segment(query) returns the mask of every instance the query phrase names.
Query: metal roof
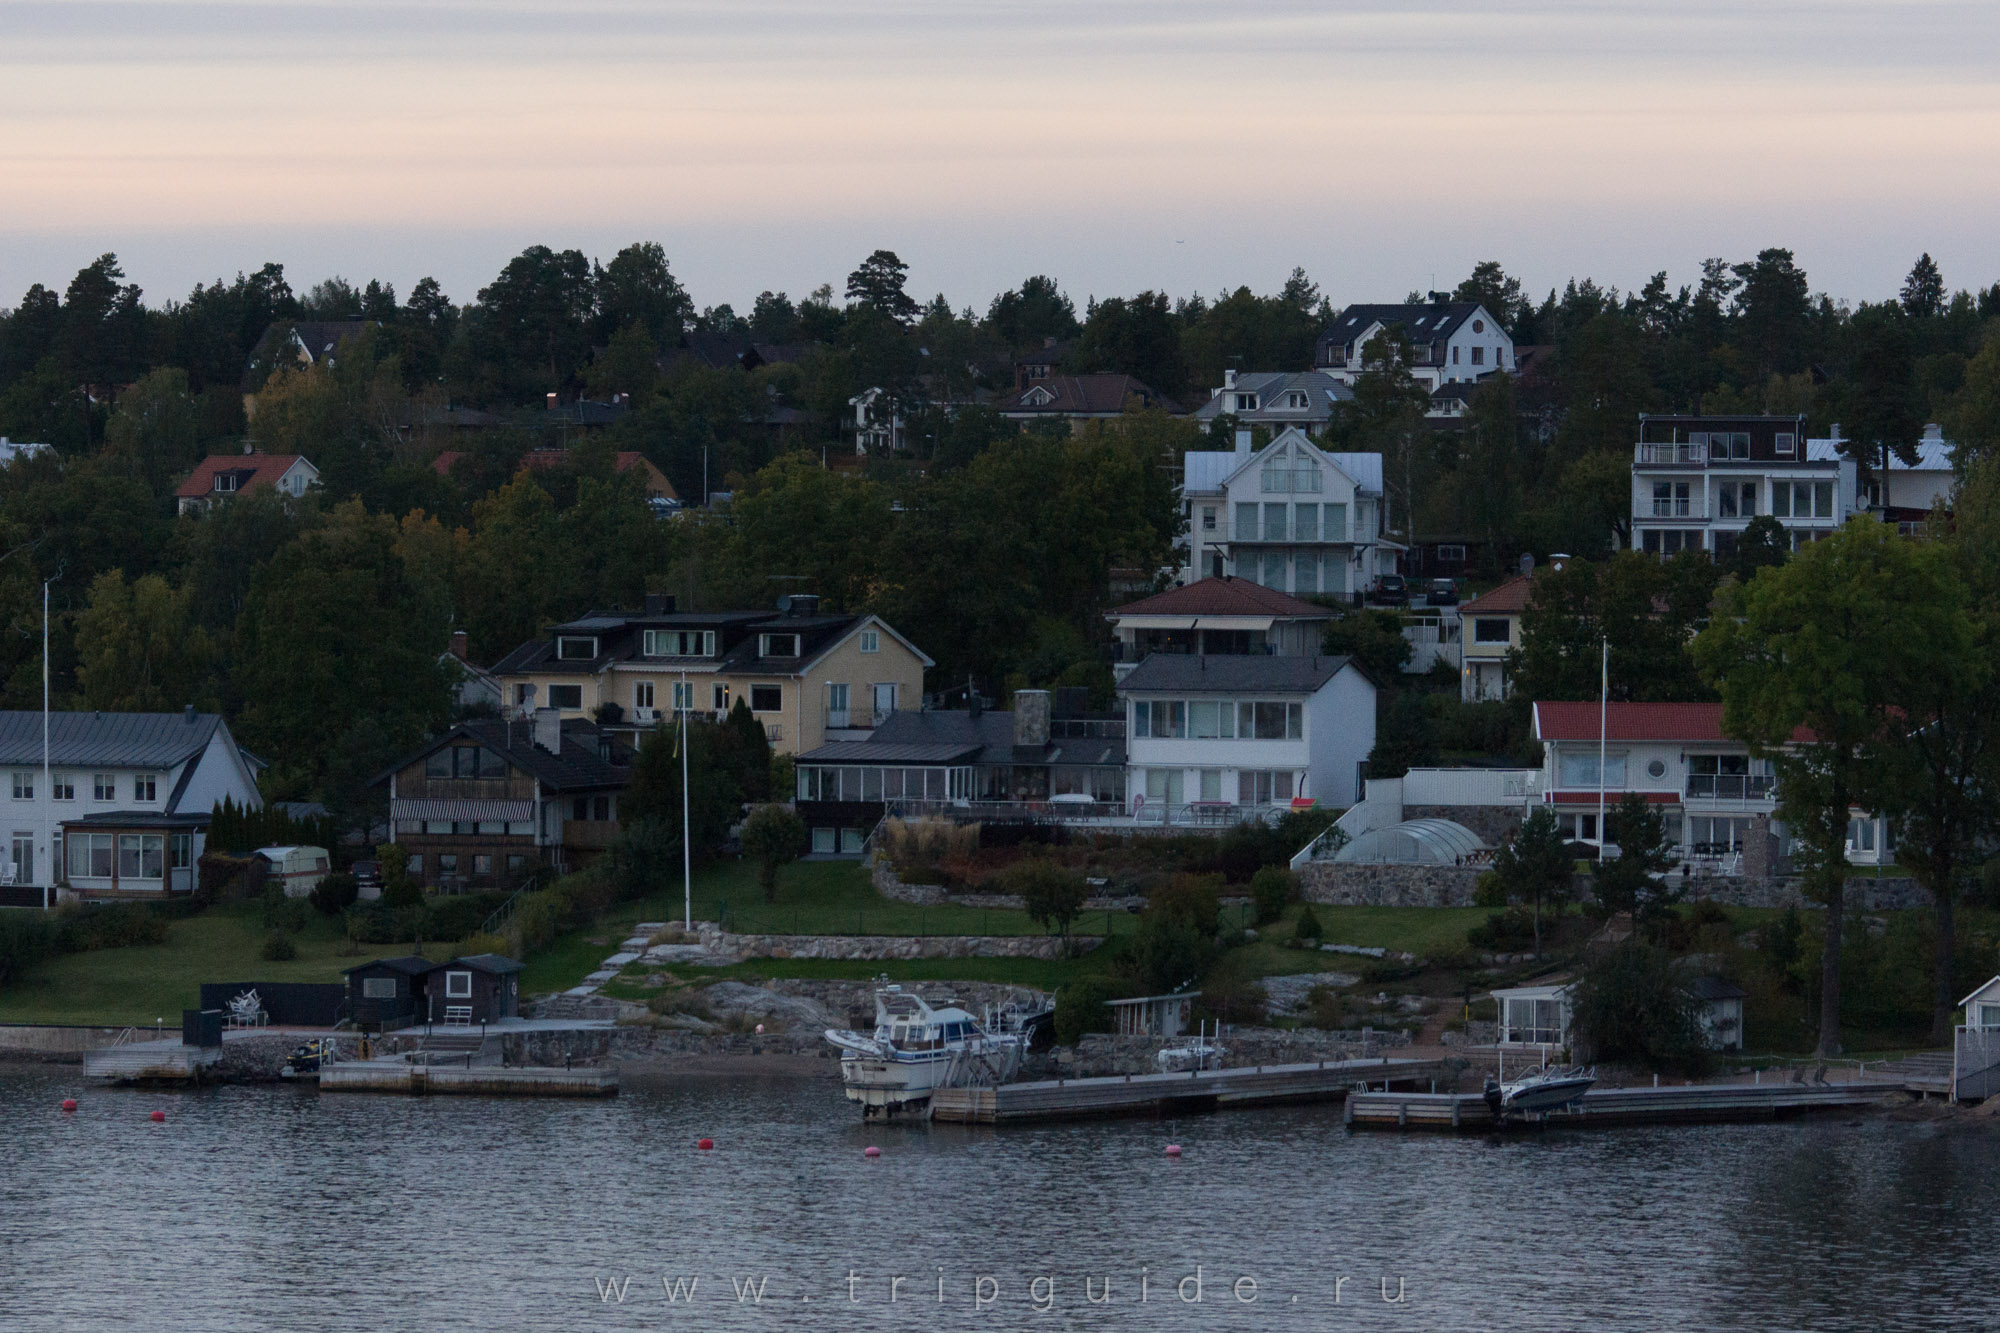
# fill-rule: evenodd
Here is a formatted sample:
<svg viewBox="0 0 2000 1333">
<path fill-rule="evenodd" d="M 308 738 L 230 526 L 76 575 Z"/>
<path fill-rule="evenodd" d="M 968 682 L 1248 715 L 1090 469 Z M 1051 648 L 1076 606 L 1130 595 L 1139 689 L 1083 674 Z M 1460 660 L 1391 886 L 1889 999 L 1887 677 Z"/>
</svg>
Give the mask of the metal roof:
<svg viewBox="0 0 2000 1333">
<path fill-rule="evenodd" d="M 1458 865 L 1468 863 L 1476 854 L 1492 850 L 1468 828 L 1453 821 L 1441 819 L 1415 819 L 1363 833 L 1340 849 L 1333 859 L 1337 862 L 1358 864 L 1437 865 Z"/>
<path fill-rule="evenodd" d="M 98 713 L 60 712 L 49 714 L 49 758 L 54 766 L 167 769 L 201 752 L 223 721 L 218 715 L 199 713 Z M 0 765 L 39 766 L 43 759 L 43 714 L 39 712 L 0 711 Z"/>
</svg>

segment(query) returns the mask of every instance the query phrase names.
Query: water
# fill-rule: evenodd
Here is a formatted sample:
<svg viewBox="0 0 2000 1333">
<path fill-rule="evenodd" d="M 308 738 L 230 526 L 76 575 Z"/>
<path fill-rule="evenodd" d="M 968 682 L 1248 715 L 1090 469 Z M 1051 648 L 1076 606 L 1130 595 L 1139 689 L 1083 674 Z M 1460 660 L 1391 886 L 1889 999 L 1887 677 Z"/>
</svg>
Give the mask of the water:
<svg viewBox="0 0 2000 1333">
<path fill-rule="evenodd" d="M 830 1080 L 744 1077 L 631 1080 L 616 1101 L 593 1103 L 331 1095 L 286 1086 L 157 1093 L 83 1087 L 74 1068 L 0 1070 L 0 1329 L 371 1330 L 1485 1329 L 1836 1329 L 1993 1324 L 2000 1312 L 1991 1256 L 2000 1203 L 2000 1129 L 1861 1118 L 1764 1125 L 1589 1131 L 1498 1139 L 1344 1133 L 1336 1107 L 1011 1129 L 862 1125 Z M 762 1277 L 763 1303 L 738 1299 L 733 1285 Z M 664 1282 L 693 1280 L 693 1299 L 670 1302 Z"/>
</svg>

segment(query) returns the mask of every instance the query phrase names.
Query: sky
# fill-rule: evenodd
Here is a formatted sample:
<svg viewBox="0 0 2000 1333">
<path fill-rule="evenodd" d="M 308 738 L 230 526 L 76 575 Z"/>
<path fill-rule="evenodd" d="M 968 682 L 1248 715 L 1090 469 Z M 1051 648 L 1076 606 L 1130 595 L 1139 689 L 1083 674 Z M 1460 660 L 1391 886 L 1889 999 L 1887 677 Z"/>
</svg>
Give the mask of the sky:
<svg viewBox="0 0 2000 1333">
<path fill-rule="evenodd" d="M 115 251 L 152 304 L 276 259 L 300 292 L 327 275 L 391 280 L 401 294 L 425 274 L 465 301 L 527 244 L 575 247 L 604 259 L 632 240 L 659 240 L 698 305 L 748 306 L 766 288 L 801 296 L 885 246 L 909 262 L 911 291 L 983 310 L 994 292 L 1046 272 L 1077 300 L 1160 288 L 1177 295 L 1275 289 L 1299 265 L 1337 305 L 1453 285 L 1479 260 L 1497 259 L 1537 294 L 1581 275 L 1631 290 L 1663 268 L 1675 284 L 1697 282 L 1701 259 L 1790 247 L 1816 288 L 1853 301 L 1891 296 L 1920 252 L 1931 253 L 1954 289 L 2000 282 L 2000 5 L 1988 0 L 1538 0 L 1008 0 L 735 0 L 727 5 L 675 0 L 207 0 L 0 0 L 0 308 L 36 281 L 58 287 L 100 252 Z"/>
</svg>

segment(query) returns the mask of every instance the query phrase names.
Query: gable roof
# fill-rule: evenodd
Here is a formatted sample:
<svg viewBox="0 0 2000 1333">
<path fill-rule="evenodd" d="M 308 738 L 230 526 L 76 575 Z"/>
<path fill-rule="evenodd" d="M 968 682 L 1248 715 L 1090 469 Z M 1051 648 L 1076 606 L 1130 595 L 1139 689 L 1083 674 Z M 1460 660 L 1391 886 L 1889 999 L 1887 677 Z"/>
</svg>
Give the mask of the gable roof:
<svg viewBox="0 0 2000 1333">
<path fill-rule="evenodd" d="M 1098 373 L 1077 375 L 1051 375 L 999 399 L 994 406 L 1001 412 L 1116 415 L 1124 410 L 1128 398 L 1137 397 L 1143 407 L 1174 407 L 1157 392 L 1130 375 Z"/>
<path fill-rule="evenodd" d="M 1336 614 L 1332 610 L 1243 578 L 1228 575 L 1209 577 L 1106 611 L 1107 620 L 1129 615 L 1243 616 L 1330 619 Z"/>
<path fill-rule="evenodd" d="M 641 612 L 599 611 L 554 627 L 550 633 L 520 645 L 491 667 L 494 676 L 534 671 L 594 675 L 614 662 L 639 660 L 641 643 L 636 631 L 651 627 L 742 629 L 745 637 L 712 659 L 651 658 L 649 663 L 684 662 L 705 672 L 776 675 L 800 674 L 854 633 L 875 627 L 903 646 L 927 668 L 936 663 L 905 636 L 877 615 L 797 615 L 775 610 L 645 614 Z M 600 636 L 598 655 L 590 659 L 557 659 L 554 638 L 567 634 Z M 763 657 L 759 651 L 764 633 L 797 633 L 803 637 L 797 657 Z"/>
<path fill-rule="evenodd" d="M 58 712 L 49 714 L 49 752 L 51 764 L 66 767 L 102 766 L 168 769 L 200 753 L 223 722 L 219 715 L 198 713 L 100 713 Z M 43 753 L 43 716 L 40 712 L 0 711 L 0 764 L 40 767 Z"/>
<path fill-rule="evenodd" d="M 1209 400 L 1191 414 L 1198 420 L 1209 421 L 1225 413 L 1246 421 L 1298 419 L 1302 413 L 1312 417 L 1327 416 L 1335 404 L 1353 400 L 1353 390 L 1344 382 L 1322 370 L 1237 373 L 1233 384 L 1213 389 Z M 1259 407 L 1240 412 L 1225 401 L 1237 392 L 1258 394 Z M 1291 390 L 1307 393 L 1308 405 L 1304 408 L 1282 406 L 1275 400 Z"/>
<path fill-rule="evenodd" d="M 1183 456 L 1183 493 L 1214 493 L 1223 491 L 1234 478 L 1258 460 L 1267 460 L 1280 445 L 1294 445 L 1308 449 L 1347 476 L 1362 493 L 1380 495 L 1383 491 L 1383 462 L 1380 453 L 1335 452 L 1322 449 L 1297 426 L 1289 426 L 1280 432 L 1261 450 L 1243 451 L 1191 451 Z"/>
<path fill-rule="evenodd" d="M 200 498 L 214 493 L 214 479 L 217 475 L 232 472 L 239 474 L 234 494 L 265 486 L 274 486 L 302 458 L 295 454 L 276 455 L 252 452 L 248 454 L 212 455 L 201 461 L 175 491 L 177 498 Z"/>
<path fill-rule="evenodd" d="M 1142 692 L 1263 692 L 1297 694 L 1315 693 L 1350 665 L 1364 680 L 1369 677 L 1347 656 L 1204 655 L 1152 653 L 1117 685 L 1119 694 Z"/>
<path fill-rule="evenodd" d="M 1402 326 L 1412 345 L 1431 345 L 1447 340 L 1477 313 L 1504 337 L 1504 330 L 1478 302 L 1449 301 L 1388 304 L 1358 304 L 1347 307 L 1320 336 L 1321 348 L 1348 345 L 1375 325 Z"/>
<path fill-rule="evenodd" d="M 545 790 L 558 792 L 620 789 L 630 784 L 632 747 L 625 740 L 585 719 L 569 719 L 561 722 L 560 753 L 543 749 L 534 742 L 534 720 L 486 719 L 465 721 L 400 758 L 393 767 L 378 775 L 371 785 L 382 785 L 405 767 L 454 742 L 471 741 L 503 756 L 512 766 L 534 777 Z M 605 759 L 600 749 L 608 741 L 620 763 Z"/>
<path fill-rule="evenodd" d="M 1485 593 L 1465 603 L 1459 608 L 1460 616 L 1479 614 L 1498 615 L 1516 615 L 1523 612 L 1532 595 L 1532 575 L 1517 575 Z"/>
<path fill-rule="evenodd" d="M 423 975 L 431 970 L 436 965 L 419 955 L 407 955 L 391 958 L 378 958 L 362 964 L 342 970 L 343 977 L 367 969 L 381 968 L 412 977 Z"/>
<path fill-rule="evenodd" d="M 1604 738 L 1624 742 L 1640 741 L 1737 743 L 1722 730 L 1723 706 L 1719 703 L 1683 702 L 1611 702 L 1603 708 Z M 1599 702 L 1537 701 L 1533 706 L 1533 730 L 1537 741 L 1596 741 L 1600 734 L 1600 706 Z M 1813 733 L 1802 727 L 1794 733 L 1793 741 L 1810 742 Z"/>
</svg>

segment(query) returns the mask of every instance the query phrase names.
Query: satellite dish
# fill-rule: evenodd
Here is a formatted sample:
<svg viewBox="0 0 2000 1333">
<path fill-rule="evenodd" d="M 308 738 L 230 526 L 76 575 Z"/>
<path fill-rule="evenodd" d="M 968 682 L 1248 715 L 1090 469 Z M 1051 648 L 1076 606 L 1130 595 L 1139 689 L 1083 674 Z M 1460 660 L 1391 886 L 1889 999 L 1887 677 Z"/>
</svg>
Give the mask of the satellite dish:
<svg viewBox="0 0 2000 1333">
<path fill-rule="evenodd" d="M 1531 553 L 1523 552 L 1519 558 L 1518 564 L 1519 572 L 1523 575 L 1531 574 L 1535 566 L 1535 559 Z"/>
</svg>

